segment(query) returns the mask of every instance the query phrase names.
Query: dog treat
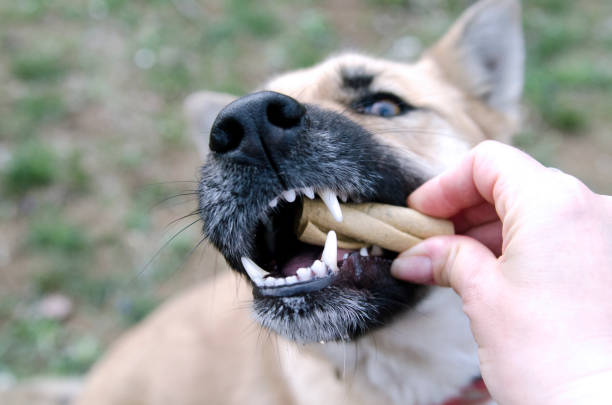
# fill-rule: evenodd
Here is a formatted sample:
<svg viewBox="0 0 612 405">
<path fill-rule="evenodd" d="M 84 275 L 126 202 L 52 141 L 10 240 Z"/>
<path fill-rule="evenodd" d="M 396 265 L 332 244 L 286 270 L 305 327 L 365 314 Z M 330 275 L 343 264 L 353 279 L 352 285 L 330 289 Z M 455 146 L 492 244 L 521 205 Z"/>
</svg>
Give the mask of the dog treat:
<svg viewBox="0 0 612 405">
<path fill-rule="evenodd" d="M 324 246 L 328 231 L 333 230 L 337 232 L 338 247 L 353 250 L 374 245 L 396 252 L 401 252 L 429 237 L 438 235 L 453 234 L 454 230 L 452 222 L 427 216 L 412 209 L 390 205 L 374 203 L 352 204 L 341 204 L 343 218 L 343 222 L 337 222 L 332 216 L 329 210 L 322 201 L 305 199 L 296 232 L 299 240 L 311 244 Z"/>
</svg>

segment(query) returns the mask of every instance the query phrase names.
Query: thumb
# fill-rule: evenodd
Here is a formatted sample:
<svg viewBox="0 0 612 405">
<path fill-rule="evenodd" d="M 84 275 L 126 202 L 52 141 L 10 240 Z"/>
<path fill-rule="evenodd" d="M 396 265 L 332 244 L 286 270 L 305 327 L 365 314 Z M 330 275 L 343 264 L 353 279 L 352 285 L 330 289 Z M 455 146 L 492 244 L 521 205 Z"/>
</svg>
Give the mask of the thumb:
<svg viewBox="0 0 612 405">
<path fill-rule="evenodd" d="M 391 274 L 395 277 L 407 281 L 425 284 L 436 284 L 442 286 L 450 286 L 461 296 L 485 278 L 494 275 L 493 271 L 497 265 L 497 260 L 493 253 L 481 243 L 467 236 L 454 235 L 433 237 L 426 240 L 399 255 L 391 265 Z"/>
</svg>

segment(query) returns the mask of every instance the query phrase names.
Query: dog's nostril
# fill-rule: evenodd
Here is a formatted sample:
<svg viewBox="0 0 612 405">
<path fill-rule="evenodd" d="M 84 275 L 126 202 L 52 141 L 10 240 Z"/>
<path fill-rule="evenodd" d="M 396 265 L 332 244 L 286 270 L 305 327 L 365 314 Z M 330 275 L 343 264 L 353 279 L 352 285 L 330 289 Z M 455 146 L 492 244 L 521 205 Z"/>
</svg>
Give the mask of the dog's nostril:
<svg viewBox="0 0 612 405">
<path fill-rule="evenodd" d="M 282 98 L 284 99 L 273 101 L 267 106 L 266 115 L 269 123 L 277 127 L 284 129 L 289 129 L 298 126 L 305 112 L 304 106 L 289 97 Z"/>
<path fill-rule="evenodd" d="M 241 123 L 233 117 L 227 117 L 213 127 L 210 138 L 209 147 L 213 152 L 222 153 L 236 149 L 244 136 L 244 129 Z"/>
</svg>

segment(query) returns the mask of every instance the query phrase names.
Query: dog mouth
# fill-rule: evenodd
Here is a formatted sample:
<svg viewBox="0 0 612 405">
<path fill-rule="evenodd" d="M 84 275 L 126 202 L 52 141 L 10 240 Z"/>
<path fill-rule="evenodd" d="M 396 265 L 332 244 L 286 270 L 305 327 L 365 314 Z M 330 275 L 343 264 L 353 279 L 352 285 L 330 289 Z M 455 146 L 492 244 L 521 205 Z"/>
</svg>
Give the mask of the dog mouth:
<svg viewBox="0 0 612 405">
<path fill-rule="evenodd" d="M 251 257 L 241 256 L 242 265 L 254 285 L 254 295 L 260 297 L 288 297 L 306 294 L 321 290 L 331 286 L 360 289 L 369 287 L 383 273 L 388 274 L 391 262 L 398 254 L 374 245 L 355 249 L 339 248 L 336 233 L 332 230 L 328 231 L 324 246 L 318 246 L 300 241 L 296 235 L 296 229 L 301 213 L 304 199 L 313 199 L 320 198 L 325 204 L 336 221 L 342 222 L 342 209 L 338 199 L 345 203 L 363 202 L 359 196 L 353 196 L 343 193 L 336 193 L 328 189 L 315 190 L 312 186 L 284 191 L 268 203 L 269 211 L 258 223 L 255 233 L 255 248 Z"/>
</svg>

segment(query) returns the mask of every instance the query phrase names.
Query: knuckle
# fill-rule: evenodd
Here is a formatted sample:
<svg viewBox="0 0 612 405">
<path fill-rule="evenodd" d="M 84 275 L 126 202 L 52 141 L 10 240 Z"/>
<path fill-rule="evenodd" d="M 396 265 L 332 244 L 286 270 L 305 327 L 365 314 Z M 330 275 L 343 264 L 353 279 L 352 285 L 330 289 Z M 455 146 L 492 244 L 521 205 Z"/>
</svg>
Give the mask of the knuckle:
<svg viewBox="0 0 612 405">
<path fill-rule="evenodd" d="M 593 193 L 579 180 L 573 176 L 556 172 L 552 172 L 553 180 L 556 184 L 555 196 L 553 198 L 553 208 L 558 215 L 566 216 L 570 218 L 577 217 L 581 217 L 591 212 L 593 207 Z"/>
<path fill-rule="evenodd" d="M 482 286 L 480 274 L 482 273 L 479 268 L 473 265 L 466 266 L 466 263 L 473 263 L 467 258 L 471 255 L 470 248 L 471 242 L 463 237 L 457 243 L 453 243 L 446 256 L 445 261 L 446 275 L 448 283 L 459 291 L 463 299 L 477 299 L 482 296 Z"/>
</svg>

